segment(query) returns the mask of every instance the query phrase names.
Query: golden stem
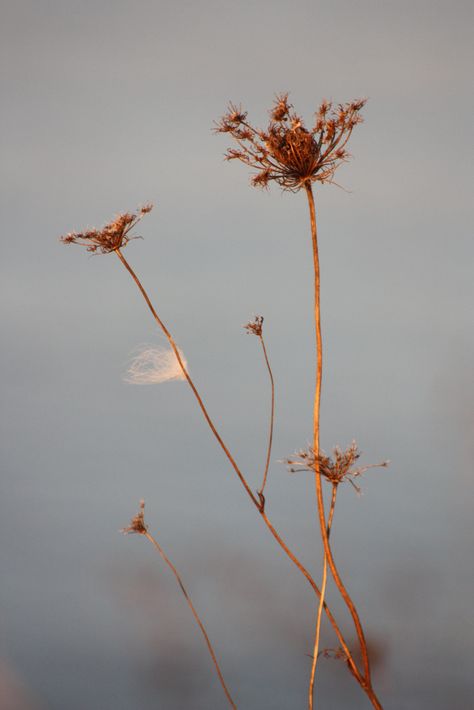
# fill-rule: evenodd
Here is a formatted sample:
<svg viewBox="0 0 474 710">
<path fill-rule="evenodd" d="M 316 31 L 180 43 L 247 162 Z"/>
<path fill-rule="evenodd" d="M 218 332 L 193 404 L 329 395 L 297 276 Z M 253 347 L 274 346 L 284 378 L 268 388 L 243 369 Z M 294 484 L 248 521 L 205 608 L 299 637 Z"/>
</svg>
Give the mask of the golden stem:
<svg viewBox="0 0 474 710">
<path fill-rule="evenodd" d="M 314 688 L 315 676 L 319 653 L 320 635 L 322 612 L 326 589 L 327 579 L 327 558 L 324 554 L 323 567 L 323 571 L 321 589 L 321 594 L 317 614 L 315 636 L 313 651 L 313 658 L 310 679 L 308 701 L 309 710 L 313 710 L 314 696 Z M 337 492 L 337 484 L 333 484 L 331 503 L 329 513 L 327 527 L 327 533 L 329 539 L 335 507 Z"/>
<path fill-rule="evenodd" d="M 183 362 L 178 349 L 170 333 L 156 312 L 146 291 L 132 268 L 118 248 L 116 252 L 120 260 L 134 280 L 157 323 L 167 338 L 176 356 L 182 371 L 196 398 L 206 420 L 210 428 L 235 471 L 249 496 L 259 512 L 270 532 L 289 558 L 305 577 L 319 599 L 320 591 L 312 576 L 286 544 L 272 524 L 260 502 L 256 499 L 246 481 L 244 476 L 216 429 L 194 384 Z M 324 601 L 324 609 L 327 616 L 347 657 L 348 663 L 352 673 L 359 683 L 363 686 L 364 680 L 358 669 L 335 619 Z"/>
<path fill-rule="evenodd" d="M 316 383 L 314 400 L 313 423 L 313 447 L 315 459 L 315 479 L 319 520 L 321 535 L 324 547 L 324 553 L 335 582 L 352 616 L 360 645 L 364 668 L 364 678 L 366 689 L 371 690 L 370 668 L 367 647 L 361 623 L 355 606 L 344 585 L 336 567 L 332 554 L 327 533 L 325 517 L 321 475 L 318 462 L 319 448 L 320 403 L 322 375 L 322 345 L 320 307 L 320 275 L 316 218 L 314 199 L 311 183 L 306 181 L 305 185 L 310 215 L 314 270 L 314 315 L 316 335 L 317 362 L 316 367 Z"/>
</svg>

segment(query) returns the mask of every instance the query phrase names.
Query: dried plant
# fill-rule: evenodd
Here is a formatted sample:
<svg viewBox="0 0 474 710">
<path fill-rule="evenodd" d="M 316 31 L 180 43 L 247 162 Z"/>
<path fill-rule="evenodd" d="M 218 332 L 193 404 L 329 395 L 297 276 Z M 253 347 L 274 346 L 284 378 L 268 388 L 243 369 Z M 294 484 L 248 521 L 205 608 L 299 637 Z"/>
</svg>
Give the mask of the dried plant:
<svg viewBox="0 0 474 710">
<path fill-rule="evenodd" d="M 151 211 L 153 207 L 150 203 L 142 207 L 135 213 L 124 213 L 120 214 L 113 220 L 100 229 L 93 228 L 82 232 L 72 232 L 60 238 L 64 244 L 76 244 L 86 246 L 88 252 L 105 254 L 116 251 L 126 246 L 130 240 L 140 238 L 136 236 L 133 237 L 129 236 L 132 229 L 136 226 L 143 216 Z"/>
<path fill-rule="evenodd" d="M 350 157 L 345 148 L 354 127 L 362 121 L 360 112 L 366 101 L 362 99 L 334 107 L 331 102 L 323 101 L 316 113 L 314 125 L 309 130 L 305 127 L 302 117 L 295 113 L 292 105 L 288 101 L 288 94 L 280 94 L 276 99 L 274 107 L 270 112 L 270 122 L 265 130 L 253 127 L 247 120 L 247 113 L 231 102 L 228 111 L 216 125 L 216 132 L 229 134 L 238 142 L 239 148 L 229 148 L 226 154 L 227 160 L 239 160 L 255 170 L 252 179 L 253 186 L 266 187 L 272 180 L 286 190 L 297 191 L 309 182 L 331 182 L 337 167 Z"/>
<path fill-rule="evenodd" d="M 145 502 L 141 499 L 139 513 L 133 517 L 129 525 L 121 530 L 125 534 L 138 534 L 142 535 L 150 541 L 157 550 L 162 558 L 173 574 L 200 629 L 203 636 L 220 682 L 230 706 L 236 710 L 236 706 L 231 696 L 226 684 L 212 645 L 205 627 L 196 610 L 177 570 L 156 539 L 149 531 L 144 516 Z"/>
<path fill-rule="evenodd" d="M 353 466 L 359 458 L 361 454 L 355 441 L 344 451 L 337 445 L 333 450 L 333 457 L 327 456 L 321 451 L 317 456 L 311 446 L 296 453 L 294 458 L 288 459 L 286 462 L 289 468 L 290 472 L 306 471 L 310 471 L 314 472 L 319 471 L 320 475 L 334 486 L 337 486 L 344 481 L 348 481 L 360 494 L 360 488 L 355 484 L 353 479 L 358 477 L 371 468 L 384 467 L 388 467 L 389 461 L 383 461 L 379 463 L 356 467 Z"/>
<path fill-rule="evenodd" d="M 134 213 L 123 213 L 103 228 L 70 233 L 61 239 L 65 244 L 80 244 L 93 253 L 115 253 L 137 286 L 155 321 L 169 343 L 170 350 L 143 348 L 132 362 L 126 376 L 128 382 L 139 384 L 152 384 L 174 379 L 186 380 L 210 429 L 253 505 L 273 537 L 291 561 L 304 576 L 318 599 L 318 604 L 308 694 L 308 707 L 313 709 L 315 676 L 318 659 L 323 656 L 343 659 L 356 680 L 367 695 L 374 708 L 382 709 L 372 685 L 368 650 L 358 613 L 335 565 L 330 539 L 339 484 L 345 480 L 358 488 L 354 481 L 370 466 L 354 467 L 360 453 L 354 442 L 346 451 L 336 448 L 331 458 L 319 449 L 320 407 L 322 375 L 322 345 L 320 303 L 320 275 L 315 206 L 312 183 L 332 183 L 336 169 L 349 158 L 346 146 L 354 127 L 362 121 L 360 112 L 366 101 L 360 100 L 334 106 L 325 100 L 318 108 L 312 128 L 308 130 L 289 102 L 287 93 L 277 96 L 270 113 L 270 121 L 265 131 L 254 127 L 247 121 L 247 113 L 232 103 L 225 115 L 216 125 L 215 132 L 227 134 L 237 142 L 237 148 L 229 148 L 225 156 L 229 160 L 239 160 L 253 169 L 251 181 L 254 186 L 267 188 L 272 181 L 284 190 L 295 192 L 304 189 L 309 207 L 314 273 L 314 315 L 316 348 L 313 414 L 313 437 L 311 445 L 286 461 L 292 471 L 307 470 L 314 474 L 319 525 L 324 552 L 321 585 L 317 585 L 311 574 L 289 547 L 268 516 L 265 495 L 272 449 L 275 405 L 275 384 L 263 335 L 263 316 L 257 316 L 244 326 L 247 333 L 259 339 L 270 382 L 271 399 L 267 445 L 261 485 L 254 493 L 248 480 L 218 431 L 190 374 L 184 355 L 152 303 L 139 278 L 121 251 L 134 237 L 132 230 L 153 207 L 146 205 Z M 363 667 L 359 668 L 344 636 L 326 601 L 328 568 L 352 616 L 359 641 Z M 206 631 L 184 587 L 177 571 L 149 531 L 144 518 L 144 502 L 124 532 L 143 535 L 152 543 L 175 576 L 205 639 L 229 705 L 235 707 L 224 680 Z M 339 643 L 337 650 L 319 650 L 321 623 L 323 610 L 331 624 Z M 331 484 L 332 493 L 328 512 L 326 516 L 322 484 L 323 478 Z"/>
<path fill-rule="evenodd" d="M 312 669 L 309 686 L 309 709 L 313 707 L 314 676 L 317 662 L 321 617 L 324 600 L 328 564 L 337 587 L 352 616 L 359 641 L 363 663 L 363 672 L 351 670 L 375 707 L 381 707 L 372 686 L 368 649 L 359 615 L 337 569 L 329 542 L 330 527 L 326 519 L 320 464 L 320 409 L 322 374 L 322 339 L 320 305 L 320 268 L 316 214 L 312 183 L 332 183 L 336 169 L 349 158 L 346 146 L 355 126 L 362 122 L 360 112 L 365 104 L 365 99 L 360 99 L 334 107 L 331 102 L 323 101 L 316 112 L 313 127 L 308 130 L 288 99 L 288 94 L 279 94 L 270 112 L 270 120 L 265 130 L 253 126 L 247 119 L 248 113 L 232 102 L 227 112 L 216 125 L 215 132 L 230 135 L 237 142 L 238 148 L 229 148 L 225 154 L 226 160 L 238 160 L 253 169 L 251 184 L 257 187 L 267 187 L 272 181 L 277 183 L 282 189 L 295 192 L 305 189 L 309 210 L 314 274 L 314 316 L 316 345 L 315 388 L 313 411 L 313 440 L 312 445 L 318 514 L 324 553 L 321 592 L 317 615 Z M 330 515 L 331 519 L 335 502 L 335 494 L 331 503 Z"/>
</svg>

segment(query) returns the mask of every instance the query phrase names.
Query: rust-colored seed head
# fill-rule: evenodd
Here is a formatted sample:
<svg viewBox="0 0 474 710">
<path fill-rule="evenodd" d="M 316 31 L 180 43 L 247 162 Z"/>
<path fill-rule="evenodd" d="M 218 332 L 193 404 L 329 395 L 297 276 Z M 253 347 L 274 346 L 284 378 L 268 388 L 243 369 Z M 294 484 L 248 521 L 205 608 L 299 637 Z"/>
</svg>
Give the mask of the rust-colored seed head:
<svg viewBox="0 0 474 710">
<path fill-rule="evenodd" d="M 354 465 L 359 458 L 361 454 L 355 441 L 353 441 L 350 447 L 344 451 L 338 446 L 334 448 L 332 457 L 326 455 L 322 452 L 316 456 L 312 447 L 297 452 L 296 457 L 286 461 L 290 471 L 293 472 L 309 470 L 320 473 L 327 480 L 334 485 L 338 485 L 345 480 L 349 481 L 359 493 L 360 491 L 359 487 L 355 484 L 353 479 L 358 477 L 368 469 L 378 467 L 387 467 L 389 463 L 387 460 L 377 464 L 371 464 L 354 468 Z"/>
<path fill-rule="evenodd" d="M 60 238 L 61 241 L 66 244 L 78 244 L 86 247 L 88 252 L 106 254 L 117 250 L 124 247 L 130 241 L 141 237 L 131 237 L 130 232 L 142 218 L 146 214 L 152 210 L 153 205 L 146 204 L 135 213 L 123 213 L 118 215 L 114 220 L 107 224 L 101 230 L 95 229 L 86 230 L 83 232 L 72 232 Z"/>
<path fill-rule="evenodd" d="M 129 526 L 122 529 L 121 533 L 122 532 L 125 534 L 141 534 L 143 535 L 147 533 L 148 528 L 144 520 L 144 515 L 145 501 L 141 499 L 140 504 L 140 508 L 139 512 L 136 516 L 132 518 Z"/>
<path fill-rule="evenodd" d="M 248 334 L 252 334 L 261 337 L 263 329 L 263 320 L 264 320 L 263 316 L 255 316 L 254 320 L 247 323 L 244 327 Z"/>
<path fill-rule="evenodd" d="M 256 170 L 251 179 L 252 186 L 266 187 L 273 180 L 285 190 L 297 191 L 307 184 L 317 181 L 322 183 L 331 182 L 337 167 L 348 159 L 349 155 L 345 148 L 354 127 L 363 120 L 359 113 L 367 100 L 361 99 L 333 107 L 332 103 L 323 100 L 316 114 L 316 120 L 312 129 L 308 130 L 305 126 L 302 118 L 294 112 L 293 107 L 288 101 L 288 94 L 282 94 L 277 96 L 270 112 L 270 121 L 266 130 L 255 129 L 247 120 L 247 113 L 235 105 L 231 103 L 227 112 L 217 124 L 215 131 L 219 133 L 228 133 L 238 142 L 239 148 L 229 148 L 225 155 L 227 160 L 239 160 Z"/>
</svg>

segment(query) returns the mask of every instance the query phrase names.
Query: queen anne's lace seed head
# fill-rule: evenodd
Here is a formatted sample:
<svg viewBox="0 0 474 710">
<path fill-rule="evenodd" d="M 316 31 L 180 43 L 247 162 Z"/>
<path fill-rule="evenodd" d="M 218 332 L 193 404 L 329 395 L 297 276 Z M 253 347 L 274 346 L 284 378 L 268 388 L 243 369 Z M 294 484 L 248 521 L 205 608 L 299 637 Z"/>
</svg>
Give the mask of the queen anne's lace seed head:
<svg viewBox="0 0 474 710">
<path fill-rule="evenodd" d="M 71 232 L 59 239 L 66 244 L 78 244 L 86 247 L 88 252 L 106 254 L 123 248 L 130 240 L 140 238 L 130 236 L 131 231 L 137 224 L 141 220 L 143 216 L 151 211 L 153 207 L 151 204 L 146 204 L 135 213 L 123 213 L 118 215 L 114 220 L 107 224 L 101 229 L 91 229 L 80 232 Z"/>
<path fill-rule="evenodd" d="M 367 101 L 362 99 L 335 106 L 330 102 L 323 101 L 316 113 L 314 125 L 310 130 L 306 128 L 302 118 L 294 112 L 293 107 L 288 101 L 288 93 L 277 96 L 270 114 L 270 121 L 266 130 L 256 129 L 247 120 L 247 114 L 241 107 L 231 103 L 227 112 L 216 125 L 216 132 L 230 134 L 237 142 L 239 148 L 230 148 L 226 153 L 226 160 L 239 160 L 255 170 L 251 180 L 253 186 L 266 187 L 273 180 L 285 190 L 297 191 L 302 187 L 313 182 L 332 182 L 336 168 L 350 157 L 345 148 L 354 127 L 363 120 L 359 113 Z"/>
<path fill-rule="evenodd" d="M 384 461 L 377 464 L 372 464 L 356 467 L 354 465 L 359 459 L 361 454 L 355 441 L 344 451 L 338 445 L 334 448 L 332 457 L 320 452 L 317 456 L 312 447 L 297 452 L 293 458 L 285 460 L 290 472 L 294 473 L 300 471 L 312 471 L 321 475 L 335 487 L 345 480 L 350 482 L 359 493 L 361 489 L 355 484 L 354 479 L 360 476 L 369 469 L 379 467 L 387 467 L 390 461 Z"/>
</svg>

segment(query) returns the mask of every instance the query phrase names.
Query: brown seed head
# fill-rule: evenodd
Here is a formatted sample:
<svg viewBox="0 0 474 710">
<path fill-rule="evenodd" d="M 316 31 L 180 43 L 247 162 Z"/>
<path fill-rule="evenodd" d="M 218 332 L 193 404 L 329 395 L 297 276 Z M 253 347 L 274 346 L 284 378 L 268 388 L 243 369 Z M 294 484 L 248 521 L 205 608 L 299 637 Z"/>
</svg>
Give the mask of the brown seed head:
<svg viewBox="0 0 474 710">
<path fill-rule="evenodd" d="M 270 120 L 266 130 L 256 129 L 247 120 L 247 113 L 234 104 L 229 104 L 229 110 L 216 125 L 215 132 L 220 133 L 228 133 L 238 142 L 238 149 L 229 149 L 226 154 L 226 159 L 231 160 L 238 159 L 256 171 L 251 178 L 252 186 L 267 187 L 272 180 L 286 190 L 297 191 L 306 184 L 317 181 L 322 183 L 331 182 L 337 167 L 347 160 L 348 154 L 344 149 L 353 129 L 362 119 L 359 113 L 365 103 L 363 99 L 344 104 L 340 104 L 334 109 L 331 102 L 323 101 L 316 114 L 316 122 L 311 130 L 306 129 L 303 119 L 295 112 L 292 105 L 288 101 L 288 94 L 282 94 L 277 96 L 270 112 Z"/>
<path fill-rule="evenodd" d="M 130 240 L 140 238 L 130 236 L 131 231 L 144 216 L 152 210 L 153 205 L 146 204 L 135 213 L 123 213 L 118 215 L 114 220 L 107 224 L 101 229 L 92 229 L 81 232 L 72 232 L 60 238 L 61 241 L 66 244 L 77 244 L 86 246 L 88 252 L 106 254 L 117 250 L 124 247 Z"/>
<path fill-rule="evenodd" d="M 261 337 L 263 330 L 263 323 L 264 319 L 263 316 L 255 316 L 253 321 L 249 321 L 244 327 L 248 334 L 252 334 Z"/>
<path fill-rule="evenodd" d="M 355 441 L 353 441 L 350 447 L 344 451 L 338 446 L 334 448 L 332 457 L 326 455 L 322 451 L 317 457 L 312 447 L 298 452 L 295 457 L 286 461 L 290 471 L 293 472 L 309 470 L 320 473 L 327 480 L 334 485 L 338 485 L 345 480 L 349 481 L 358 492 L 360 491 L 359 487 L 354 483 L 353 479 L 358 477 L 368 469 L 378 467 L 387 467 L 389 463 L 387 460 L 377 464 L 372 464 L 354 468 L 354 465 L 359 458 L 361 454 Z"/>
<path fill-rule="evenodd" d="M 122 529 L 121 531 L 125 534 L 144 534 L 147 532 L 148 528 L 144 520 L 144 515 L 145 501 L 141 499 L 139 513 L 134 517 L 132 519 L 129 526 Z"/>
</svg>

